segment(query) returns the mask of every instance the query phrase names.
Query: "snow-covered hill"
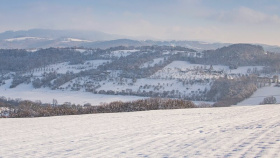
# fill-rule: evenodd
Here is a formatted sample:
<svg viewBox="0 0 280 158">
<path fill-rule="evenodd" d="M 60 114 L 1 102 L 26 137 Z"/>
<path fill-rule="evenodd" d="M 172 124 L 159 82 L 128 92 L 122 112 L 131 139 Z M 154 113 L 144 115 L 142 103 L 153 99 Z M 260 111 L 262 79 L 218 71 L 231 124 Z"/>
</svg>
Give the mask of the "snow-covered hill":
<svg viewBox="0 0 280 158">
<path fill-rule="evenodd" d="M 158 46 L 144 47 L 133 47 L 129 48 L 122 46 L 102 50 L 100 49 L 76 48 L 56 48 L 20 50 L 1 50 L 0 56 L 0 67 L 1 71 L 0 78 L 0 96 L 13 99 L 20 98 L 35 101 L 41 100 L 44 103 L 51 103 L 55 98 L 60 105 L 65 102 L 69 102 L 82 105 L 86 103 L 90 103 L 95 106 L 101 102 L 117 101 L 116 100 L 127 101 L 149 97 L 175 98 L 196 101 L 204 101 L 217 102 L 226 97 L 239 99 L 234 102 L 228 104 L 233 105 L 251 96 L 257 88 L 268 86 L 275 83 L 279 74 L 272 69 L 264 66 L 260 63 L 256 64 L 252 61 L 249 65 L 240 65 L 236 67 L 225 63 L 224 65 L 219 64 L 222 59 L 213 63 L 206 58 L 204 54 L 187 48 L 179 47 Z M 264 52 L 262 47 L 245 44 L 238 49 L 246 53 L 247 48 Z M 270 60 L 274 62 L 275 58 L 280 59 L 280 55 L 274 54 Z M 247 87 L 246 94 L 240 94 L 244 87 Z M 237 47 L 241 44 L 228 47 L 234 50 L 232 47 Z M 210 55 L 213 60 L 217 57 Z M 214 89 L 220 87 L 222 84 L 222 89 Z M 232 60 L 228 55 L 227 60 Z M 248 86 L 250 82 L 252 86 Z M 259 104 L 255 102 L 252 104 Z"/>
<path fill-rule="evenodd" d="M 184 96 L 202 93 L 206 89 L 211 89 L 210 85 L 213 78 L 223 77 L 224 74 L 211 73 L 202 71 L 202 73 L 196 69 L 206 69 L 210 67 L 210 65 L 191 64 L 191 63 L 183 61 L 174 61 L 148 78 L 136 79 L 138 80 L 133 83 L 131 79 L 123 79 L 126 80 L 123 84 L 118 84 L 117 77 L 114 76 L 119 72 L 112 70 L 110 75 L 111 77 L 103 81 L 97 82 L 95 83 L 101 86 L 96 90 L 114 91 L 112 92 L 122 91 L 141 92 L 150 91 L 163 93 L 165 91 L 174 91 L 174 92 Z M 12 83 L 12 79 L 5 80 L 5 84 L 0 85 L 1 96 L 14 99 L 19 98 L 34 101 L 41 101 L 44 103 L 51 103 L 55 98 L 60 105 L 66 102 L 70 102 L 74 104 L 84 104 L 89 103 L 93 105 L 98 105 L 103 102 L 108 103 L 112 101 L 130 101 L 145 98 L 143 97 L 131 96 L 95 94 L 87 92 L 82 88 L 77 91 L 72 91 L 71 88 L 75 84 L 83 84 L 91 80 L 87 77 L 78 77 L 60 86 L 60 90 L 52 90 L 48 87 L 44 88 L 34 88 L 31 83 L 27 84 L 21 84 L 14 88 L 10 88 Z M 32 74 L 33 77 L 42 77 L 45 73 L 54 72 L 62 74 L 69 72 L 79 73 L 79 72 L 91 69 L 96 69 L 98 66 L 111 61 L 109 60 L 89 60 L 81 64 L 71 65 L 67 62 L 49 65 L 42 68 L 38 68 L 26 73 L 25 75 Z M 261 66 L 254 66 L 240 67 L 234 70 L 230 70 L 227 66 L 217 65 L 213 65 L 213 71 L 223 71 L 227 73 L 230 78 L 240 74 L 246 74 L 248 69 L 261 69 Z M 128 53 L 134 52 L 134 50 L 129 51 L 115 51 L 109 54 L 113 56 L 124 56 Z M 206 82 L 195 82 L 191 84 L 183 83 L 186 79 L 193 80 L 201 80 Z M 162 58 L 157 58 L 149 64 L 145 63 L 144 66 L 153 65 L 157 60 L 162 61 Z"/>
<path fill-rule="evenodd" d="M 30 84 L 23 84 L 15 88 L 9 88 L 9 87 L 11 80 L 7 80 L 7 84 L 0 86 L 1 97 L 4 97 L 13 99 L 17 99 L 35 101 L 40 101 L 44 103 L 48 103 L 51 104 L 53 100 L 54 99 L 58 101 L 58 104 L 62 104 L 66 102 L 83 105 L 87 103 L 89 103 L 92 105 L 98 105 L 102 103 L 109 103 L 115 101 L 125 101 L 123 102 L 137 100 L 145 98 L 143 97 L 132 96 L 116 95 L 92 94 L 92 93 L 81 91 L 72 91 L 52 90 L 48 88 L 46 88 L 34 89 L 32 85 Z"/>
<path fill-rule="evenodd" d="M 254 106 L 219 108 L 189 109 L 181 110 L 166 110 L 139 112 L 104 114 L 83 115 L 40 118 L 10 119 L 0 119 L 1 130 L 0 135 L 0 157 L 8 158 L 17 157 L 126 157 L 267 157 L 280 157 L 280 112 L 280 105 L 265 105 L 261 106 Z"/>
<path fill-rule="evenodd" d="M 257 105 L 261 103 L 264 99 L 265 98 L 271 96 L 275 97 L 278 104 L 279 102 L 280 104 L 280 87 L 276 87 L 275 85 L 270 85 L 272 86 L 264 87 L 263 87 L 259 89 L 249 98 L 237 104 L 240 105 Z"/>
</svg>

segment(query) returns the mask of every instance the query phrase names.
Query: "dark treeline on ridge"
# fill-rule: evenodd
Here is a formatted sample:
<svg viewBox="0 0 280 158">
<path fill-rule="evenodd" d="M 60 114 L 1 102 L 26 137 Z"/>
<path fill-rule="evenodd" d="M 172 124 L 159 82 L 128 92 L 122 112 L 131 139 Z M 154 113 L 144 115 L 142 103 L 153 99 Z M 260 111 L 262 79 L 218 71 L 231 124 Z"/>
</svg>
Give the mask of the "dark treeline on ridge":
<svg viewBox="0 0 280 158">
<path fill-rule="evenodd" d="M 4 118 L 7 117 L 11 118 L 28 117 L 43 117 L 50 116 L 73 115 L 86 114 L 107 113 L 126 112 L 141 111 L 154 110 L 173 109 L 177 109 L 196 108 L 197 107 L 193 102 L 184 100 L 169 99 L 153 98 L 134 101 L 128 102 L 123 102 L 119 101 L 113 102 L 106 104 L 102 104 L 98 106 L 85 105 L 83 106 L 72 104 L 65 103 L 61 105 L 42 104 L 37 102 L 27 101 L 23 101 L 7 100 L 1 97 L 0 102 L 0 108 L 4 108 L 0 112 L 0 117 Z"/>
</svg>

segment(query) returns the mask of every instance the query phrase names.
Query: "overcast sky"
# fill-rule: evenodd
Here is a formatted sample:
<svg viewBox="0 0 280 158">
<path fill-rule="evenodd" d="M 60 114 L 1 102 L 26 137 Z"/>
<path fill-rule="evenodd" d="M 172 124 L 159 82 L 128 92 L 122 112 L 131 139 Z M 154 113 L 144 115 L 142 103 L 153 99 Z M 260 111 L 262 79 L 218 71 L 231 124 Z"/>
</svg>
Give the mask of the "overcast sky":
<svg viewBox="0 0 280 158">
<path fill-rule="evenodd" d="M 227 42 L 238 43 L 259 43 L 280 45 L 280 0 L 0 0 L 0 32 L 11 30 L 25 30 L 35 28 L 58 29 L 93 30 L 122 35 L 146 37 L 164 40 L 197 40 Z"/>
</svg>

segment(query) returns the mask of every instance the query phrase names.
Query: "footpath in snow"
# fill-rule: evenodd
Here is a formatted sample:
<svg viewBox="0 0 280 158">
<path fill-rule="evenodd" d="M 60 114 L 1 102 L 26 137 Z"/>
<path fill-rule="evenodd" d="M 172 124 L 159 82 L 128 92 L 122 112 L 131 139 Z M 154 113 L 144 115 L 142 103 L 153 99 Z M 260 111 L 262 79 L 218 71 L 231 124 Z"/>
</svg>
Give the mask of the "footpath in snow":
<svg viewBox="0 0 280 158">
<path fill-rule="evenodd" d="M 260 106 L 242 106 L 222 108 L 187 109 L 181 110 L 165 110 L 138 112 L 66 116 L 38 118 L 0 119 L 0 125 L 1 129 L 0 136 L 0 157 L 6 158 L 23 157 L 128 157 L 231 157 L 280 157 L 280 105 L 264 105 Z"/>
</svg>

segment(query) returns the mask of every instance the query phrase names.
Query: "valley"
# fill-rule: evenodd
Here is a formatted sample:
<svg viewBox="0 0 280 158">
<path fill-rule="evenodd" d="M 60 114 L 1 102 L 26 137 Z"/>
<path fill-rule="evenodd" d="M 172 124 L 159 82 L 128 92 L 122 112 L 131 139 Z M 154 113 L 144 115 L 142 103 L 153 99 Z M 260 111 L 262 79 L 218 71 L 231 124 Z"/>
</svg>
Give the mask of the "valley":
<svg viewBox="0 0 280 158">
<path fill-rule="evenodd" d="M 147 158 L 268 158 L 280 158 L 280 6 L 280 0 L 233 0 L 229 1 L 191 0 L 70 0 L 1 0 L 0 10 L 0 158 Z"/>
<path fill-rule="evenodd" d="M 252 54 L 254 57 L 244 64 L 237 65 L 233 69 L 231 64 L 216 64 L 216 60 L 207 60 L 208 51 L 198 51 L 182 47 L 158 46 L 126 47 L 121 46 L 108 49 L 70 48 L 56 48 L 40 49 L 32 51 L 26 50 L 4 50 L 0 51 L 0 55 L 2 55 L 2 72 L 0 78 L 0 89 L 2 97 L 23 100 L 28 99 L 32 101 L 40 101 L 43 103 L 50 103 L 56 100 L 61 104 L 68 102 L 69 103 L 82 105 L 88 103 L 92 105 L 97 105 L 101 103 L 107 103 L 111 101 L 128 101 L 151 97 L 170 98 L 174 98 L 193 101 L 199 103 L 203 102 L 212 104 L 223 99 L 224 96 L 219 96 L 220 91 L 225 91 L 221 93 L 228 93 L 230 89 L 218 89 L 214 92 L 212 91 L 214 83 L 224 79 L 226 82 L 230 81 L 234 84 L 243 80 L 251 84 L 252 90 L 248 93 L 252 93 L 258 88 L 274 85 L 279 81 L 273 80 L 273 76 L 278 76 L 277 71 L 273 70 L 271 66 L 258 61 L 256 54 Z M 248 54 L 247 50 L 252 49 L 259 52 L 259 56 L 267 56 L 266 52 L 260 47 L 252 45 L 233 45 L 222 49 L 229 49 L 234 56 L 234 49 Z M 247 93 L 245 98 L 243 97 L 232 104 L 235 104 L 249 97 Z M 234 59 L 237 62 L 242 59 Z"/>
</svg>

